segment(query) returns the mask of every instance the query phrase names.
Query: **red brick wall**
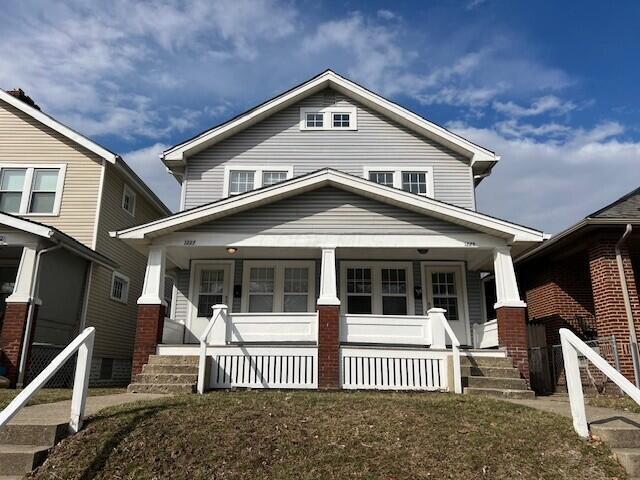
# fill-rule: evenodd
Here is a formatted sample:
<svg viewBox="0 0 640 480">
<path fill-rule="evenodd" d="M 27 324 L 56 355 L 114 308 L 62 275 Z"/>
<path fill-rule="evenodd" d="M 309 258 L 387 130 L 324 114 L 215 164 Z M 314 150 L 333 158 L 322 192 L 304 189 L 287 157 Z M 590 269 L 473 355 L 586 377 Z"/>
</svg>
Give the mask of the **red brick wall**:
<svg viewBox="0 0 640 480">
<path fill-rule="evenodd" d="M 589 250 L 589 261 L 591 276 L 597 329 L 599 336 L 606 336 L 615 335 L 618 345 L 622 373 L 633 382 L 633 369 L 629 346 L 629 331 L 621 285 L 615 255 L 615 245 L 620 235 L 617 231 L 615 234 L 603 235 L 599 236 Z M 640 304 L 636 282 L 629 253 L 626 249 L 622 249 L 623 265 L 632 307 L 633 316 L 636 329 L 640 331 Z"/>
<path fill-rule="evenodd" d="M 529 370 L 527 337 L 525 311 L 524 307 L 501 307 L 496 310 L 496 315 L 498 326 L 499 346 L 506 348 L 508 356 L 512 359 L 515 365 L 520 372 L 521 376 L 529 382 Z"/>
<path fill-rule="evenodd" d="M 0 347 L 2 350 L 2 363 L 6 369 L 6 375 L 9 380 L 12 387 L 16 384 L 18 376 L 19 364 L 24 336 L 29 304 L 25 303 L 7 303 L 0 335 Z M 31 332 L 35 331 L 34 327 Z"/>
<path fill-rule="evenodd" d="M 132 364 L 132 377 L 142 372 L 143 365 L 147 363 L 150 355 L 155 355 L 157 344 L 161 343 L 164 323 L 165 309 L 164 305 L 138 305 L 138 312 L 136 332 Z"/>
<path fill-rule="evenodd" d="M 318 306 L 318 387 L 321 389 L 332 389 L 339 388 L 339 306 Z"/>
</svg>

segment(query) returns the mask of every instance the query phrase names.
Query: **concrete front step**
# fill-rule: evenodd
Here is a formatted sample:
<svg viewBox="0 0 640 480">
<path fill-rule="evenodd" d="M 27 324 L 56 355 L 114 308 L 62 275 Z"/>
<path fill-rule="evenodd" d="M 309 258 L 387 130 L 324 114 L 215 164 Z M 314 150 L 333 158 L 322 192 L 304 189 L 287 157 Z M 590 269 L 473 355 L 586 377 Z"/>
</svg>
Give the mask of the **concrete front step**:
<svg viewBox="0 0 640 480">
<path fill-rule="evenodd" d="M 196 388 L 195 384 L 157 384 L 137 383 L 133 383 L 128 386 L 128 393 L 149 393 L 172 394 L 187 394 L 194 393 Z"/>
<path fill-rule="evenodd" d="M 183 365 L 195 366 L 197 367 L 199 360 L 198 356 L 180 356 L 158 355 L 150 355 L 148 363 L 151 365 L 172 365 L 170 366 Z"/>
<path fill-rule="evenodd" d="M 620 464 L 622 465 L 630 477 L 636 477 L 640 476 L 640 448 L 613 448 L 612 451 Z"/>
<path fill-rule="evenodd" d="M 487 396 L 491 396 L 500 398 L 523 399 L 535 399 L 535 393 L 530 390 L 521 390 L 503 389 L 491 388 L 469 387 L 464 387 L 464 394 L 470 395 Z"/>
<path fill-rule="evenodd" d="M 40 446 L 26 445 L 12 445 L 0 444 L 0 475 L 18 475 L 28 473 L 43 463 L 46 458 L 50 447 L 45 445 Z"/>
<path fill-rule="evenodd" d="M 597 437 L 604 442 L 611 448 L 640 448 L 640 428 L 628 424 L 620 420 L 609 422 L 602 424 L 591 424 L 590 427 L 591 434 Z"/>
<path fill-rule="evenodd" d="M 198 370 L 198 366 L 186 365 L 167 365 L 149 364 L 145 364 L 143 367 L 142 373 L 147 374 L 197 374 Z"/>
<path fill-rule="evenodd" d="M 511 366 L 509 367 L 500 367 L 472 366 L 466 365 L 468 366 L 461 366 L 461 373 L 463 377 L 477 376 L 482 377 L 505 378 L 520 378 L 520 374 L 518 370 Z"/>
<path fill-rule="evenodd" d="M 135 383 L 144 384 L 196 384 L 198 375 L 196 373 L 179 374 L 171 373 L 163 374 L 147 373 L 143 373 L 135 376 Z"/>
<path fill-rule="evenodd" d="M 499 367 L 506 368 L 513 368 L 514 365 L 511 359 L 506 357 L 469 356 L 461 356 L 461 366 Z"/>
<path fill-rule="evenodd" d="M 525 379 L 515 378 L 504 378 L 471 376 L 466 378 L 466 382 L 466 386 L 471 387 L 500 389 L 515 390 L 527 390 L 527 385 Z M 464 378 L 462 382 L 465 382 Z"/>
<path fill-rule="evenodd" d="M 0 444 L 9 445 L 54 445 L 64 438 L 69 435 L 69 427 L 68 422 L 58 424 L 44 425 L 8 424 L 0 430 Z"/>
</svg>

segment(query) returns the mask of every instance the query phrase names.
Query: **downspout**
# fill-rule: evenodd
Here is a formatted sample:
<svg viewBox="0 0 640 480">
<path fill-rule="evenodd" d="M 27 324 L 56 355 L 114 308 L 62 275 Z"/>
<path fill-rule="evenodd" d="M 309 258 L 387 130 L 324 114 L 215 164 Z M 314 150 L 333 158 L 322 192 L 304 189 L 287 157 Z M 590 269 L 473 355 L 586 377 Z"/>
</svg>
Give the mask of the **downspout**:
<svg viewBox="0 0 640 480">
<path fill-rule="evenodd" d="M 25 328 L 25 334 L 23 340 L 18 372 L 17 387 L 22 389 L 24 382 L 26 371 L 28 352 L 31 340 L 31 333 L 33 326 L 33 319 L 35 308 L 35 299 L 37 294 L 39 283 L 39 270 L 41 257 L 45 254 L 58 249 L 63 246 L 59 243 L 55 245 L 41 250 L 36 253 L 36 258 L 34 270 L 34 274 L 31 280 L 30 291 L 30 299 Z"/>
<path fill-rule="evenodd" d="M 627 223 L 625 231 L 616 244 L 615 248 L 616 260 L 622 291 L 626 314 L 627 318 L 630 337 L 630 345 L 635 382 L 636 387 L 640 388 L 640 365 L 636 332 L 628 289 L 621 252 L 621 248 L 627 238 L 632 232 L 632 225 Z"/>
</svg>

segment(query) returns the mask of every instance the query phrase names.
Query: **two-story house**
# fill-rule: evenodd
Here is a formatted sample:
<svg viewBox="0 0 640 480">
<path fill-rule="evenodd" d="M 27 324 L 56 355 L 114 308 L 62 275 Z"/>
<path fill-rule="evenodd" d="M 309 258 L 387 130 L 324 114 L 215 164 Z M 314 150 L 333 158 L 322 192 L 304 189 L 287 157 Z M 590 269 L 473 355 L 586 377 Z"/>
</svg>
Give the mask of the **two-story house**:
<svg viewBox="0 0 640 480">
<path fill-rule="evenodd" d="M 44 368 L 57 353 L 86 326 L 95 326 L 97 332 L 91 376 L 92 384 L 124 383 L 129 379 L 137 313 L 136 301 L 142 290 L 146 260 L 140 253 L 109 236 L 111 230 L 154 220 L 167 215 L 170 211 L 118 155 L 111 152 L 45 114 L 22 90 L 7 92 L 0 90 L 0 308 L 2 312 L 0 343 L 2 354 L 0 365 L 12 384 L 23 384 Z M 69 364 L 54 383 L 61 387 L 72 374 L 74 365 Z"/>
<path fill-rule="evenodd" d="M 527 371 L 524 304 L 519 297 L 511 257 L 543 239 L 542 232 L 476 212 L 475 188 L 499 160 L 498 155 L 455 134 L 333 72 L 329 70 L 236 117 L 163 152 L 162 161 L 181 183 L 181 211 L 168 217 L 112 233 L 148 256 L 147 273 L 140 304 L 133 373 L 139 373 L 151 355 L 194 355 L 205 330 L 208 336 L 211 375 L 208 386 L 306 387 L 311 388 L 437 388 L 434 378 L 445 371 L 429 363 L 428 347 L 445 347 L 445 340 L 430 336 L 428 311 L 445 312 L 447 324 L 463 346 L 473 347 L 472 326 L 483 322 L 482 272 L 495 271 L 498 282 L 497 320 L 486 329 L 487 335 L 496 334 L 495 342 L 480 339 L 479 344 L 504 347 L 493 354 L 509 353 L 526 378 Z M 164 302 L 164 273 L 169 272 L 177 279 L 170 305 Z M 217 322 L 213 306 L 224 303 L 229 309 Z M 398 367 L 396 379 L 387 378 Z"/>
</svg>

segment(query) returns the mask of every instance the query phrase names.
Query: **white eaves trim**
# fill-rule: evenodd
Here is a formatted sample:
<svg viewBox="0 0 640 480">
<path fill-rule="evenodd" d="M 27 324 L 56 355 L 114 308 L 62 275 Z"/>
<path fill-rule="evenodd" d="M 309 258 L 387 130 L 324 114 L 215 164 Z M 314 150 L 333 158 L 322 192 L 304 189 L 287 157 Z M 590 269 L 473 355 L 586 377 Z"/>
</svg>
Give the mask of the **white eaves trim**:
<svg viewBox="0 0 640 480">
<path fill-rule="evenodd" d="M 49 239 L 54 236 L 54 230 L 43 225 L 38 224 L 0 212 L 0 224 L 41 237 Z"/>
<path fill-rule="evenodd" d="M 265 118 L 279 110 L 305 97 L 330 86 L 343 93 L 384 114 L 388 117 L 430 138 L 435 140 L 464 155 L 470 159 L 471 163 L 484 161 L 495 162 L 501 158 L 494 153 L 471 142 L 370 91 L 328 69 L 316 77 L 233 120 L 165 151 L 161 157 L 166 162 L 184 162 L 186 157 L 212 145 Z"/>
<path fill-rule="evenodd" d="M 247 210 L 325 186 L 334 186 L 370 198 L 467 227 L 507 239 L 510 242 L 540 242 L 543 238 L 542 232 L 432 199 L 382 185 L 354 176 L 330 169 L 324 169 L 317 172 L 296 178 L 268 187 L 175 214 L 170 217 L 120 231 L 110 232 L 110 236 L 128 240 L 141 240 L 159 237 L 188 227 Z"/>
<path fill-rule="evenodd" d="M 114 165 L 118 156 L 75 131 L 57 121 L 48 115 L 34 108 L 22 101 L 0 89 L 0 99 L 25 113 L 45 125 L 110 162 Z"/>
</svg>

